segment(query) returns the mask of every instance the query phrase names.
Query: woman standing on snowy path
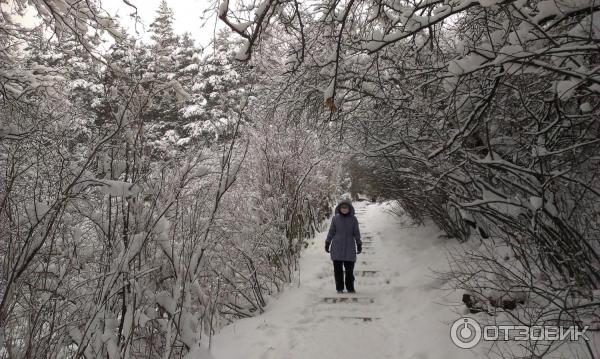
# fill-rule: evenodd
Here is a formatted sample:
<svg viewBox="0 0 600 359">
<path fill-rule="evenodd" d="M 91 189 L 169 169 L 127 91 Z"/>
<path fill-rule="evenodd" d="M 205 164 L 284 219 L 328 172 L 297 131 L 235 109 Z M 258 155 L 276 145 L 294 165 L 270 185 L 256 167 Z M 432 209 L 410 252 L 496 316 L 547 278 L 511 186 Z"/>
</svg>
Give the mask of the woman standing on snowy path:
<svg viewBox="0 0 600 359">
<path fill-rule="evenodd" d="M 355 212 L 350 200 L 341 200 L 335 208 L 335 214 L 332 219 L 328 234 L 325 243 L 325 250 L 329 253 L 334 266 L 334 275 L 336 287 L 338 293 L 343 293 L 344 283 L 348 293 L 355 293 L 353 271 L 357 253 L 361 253 L 362 247 L 362 242 L 360 238 L 360 234 L 358 221 L 355 216 Z M 344 281 L 343 268 L 345 269 L 345 279 Z"/>
</svg>

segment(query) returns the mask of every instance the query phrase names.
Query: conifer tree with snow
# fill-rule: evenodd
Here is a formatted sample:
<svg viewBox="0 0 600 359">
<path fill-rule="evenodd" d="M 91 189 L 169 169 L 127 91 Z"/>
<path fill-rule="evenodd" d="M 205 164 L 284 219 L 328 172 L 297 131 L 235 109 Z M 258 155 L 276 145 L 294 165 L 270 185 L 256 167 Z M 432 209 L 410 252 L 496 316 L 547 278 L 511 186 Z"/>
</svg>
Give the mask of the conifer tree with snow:
<svg viewBox="0 0 600 359">
<path fill-rule="evenodd" d="M 236 50 L 239 45 L 239 41 L 234 41 L 226 31 L 219 31 L 213 45 L 212 49 L 205 51 L 199 73 L 195 78 L 191 90 L 196 102 L 182 109 L 182 117 L 187 122 L 186 128 L 190 136 L 202 137 L 207 141 L 217 141 L 225 139 L 231 134 L 232 126 L 236 117 L 241 115 L 236 109 L 250 96 L 252 86 L 256 81 L 254 77 L 243 77 L 239 74 L 247 71 L 247 65 L 235 61 L 234 56 Z"/>
<path fill-rule="evenodd" d="M 145 116 L 151 125 L 148 131 L 150 141 L 163 151 L 168 151 L 168 148 L 175 145 L 180 136 L 181 125 L 178 121 L 178 110 L 184 100 L 183 90 L 177 76 L 178 64 L 175 55 L 178 49 L 179 37 L 175 34 L 173 29 L 174 15 L 166 0 L 161 0 L 154 21 L 150 24 L 152 44 L 150 46 L 150 55 L 151 59 L 146 70 L 145 79 L 149 80 L 147 84 L 148 90 L 157 94 Z"/>
</svg>

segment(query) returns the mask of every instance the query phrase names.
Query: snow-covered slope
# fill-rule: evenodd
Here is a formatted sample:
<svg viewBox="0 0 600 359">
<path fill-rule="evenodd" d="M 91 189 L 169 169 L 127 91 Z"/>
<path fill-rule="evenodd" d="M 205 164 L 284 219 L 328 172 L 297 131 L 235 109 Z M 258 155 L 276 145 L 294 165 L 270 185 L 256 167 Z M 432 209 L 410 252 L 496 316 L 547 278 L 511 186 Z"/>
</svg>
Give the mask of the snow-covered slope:
<svg viewBox="0 0 600 359">
<path fill-rule="evenodd" d="M 297 279 L 275 298 L 271 298 L 263 315 L 238 321 L 224 328 L 212 338 L 211 351 L 216 359 L 262 358 L 293 359 L 414 358 L 418 359 L 449 358 L 469 359 L 483 356 L 477 349 L 467 350 L 459 349 L 450 341 L 450 323 L 460 317 L 461 306 L 459 293 L 440 290 L 443 284 L 433 276 L 432 270 L 444 269 L 446 265 L 445 247 L 453 242 L 438 237 L 441 233 L 435 226 L 411 227 L 409 219 L 396 217 L 387 211 L 388 204 L 375 204 L 358 201 L 355 205 L 364 242 L 363 253 L 359 255 L 355 266 L 356 294 L 337 294 L 335 290 L 332 261 L 324 250 L 324 240 L 329 223 L 305 250 L 300 261 L 300 271 L 295 273 Z"/>
</svg>

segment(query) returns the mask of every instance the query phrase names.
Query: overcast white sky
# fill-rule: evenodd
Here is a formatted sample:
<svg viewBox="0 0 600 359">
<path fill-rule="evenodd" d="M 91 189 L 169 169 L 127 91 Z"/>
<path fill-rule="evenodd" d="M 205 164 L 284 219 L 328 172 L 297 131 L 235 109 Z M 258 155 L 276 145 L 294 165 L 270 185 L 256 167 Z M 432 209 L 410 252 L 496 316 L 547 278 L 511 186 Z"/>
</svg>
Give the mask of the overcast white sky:
<svg viewBox="0 0 600 359">
<path fill-rule="evenodd" d="M 201 18 L 204 10 L 212 6 L 210 0 L 167 0 L 168 5 L 174 10 L 175 19 L 174 28 L 176 33 L 190 32 L 196 40 L 196 44 L 204 47 L 208 45 L 213 37 L 216 19 L 216 12 L 212 10 L 210 19 L 203 28 Z M 143 24 L 138 24 L 137 30 L 142 38 L 149 39 L 148 31 L 150 23 L 154 20 L 160 1 L 161 0 L 129 0 L 127 1 L 136 6 L 140 17 Z M 134 10 L 123 2 L 123 0 L 102 0 L 103 8 L 112 15 L 119 15 L 120 20 L 123 25 L 131 34 L 135 34 L 134 23 L 130 15 Z M 217 30 L 223 27 L 221 23 L 217 21 Z"/>
</svg>

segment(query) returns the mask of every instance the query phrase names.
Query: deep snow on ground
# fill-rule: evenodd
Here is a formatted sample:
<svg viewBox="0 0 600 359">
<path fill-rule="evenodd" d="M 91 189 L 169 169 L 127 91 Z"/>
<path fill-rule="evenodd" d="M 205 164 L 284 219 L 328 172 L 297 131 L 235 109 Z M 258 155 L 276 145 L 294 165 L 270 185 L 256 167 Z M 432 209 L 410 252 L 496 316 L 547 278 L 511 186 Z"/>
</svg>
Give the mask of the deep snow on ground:
<svg viewBox="0 0 600 359">
<path fill-rule="evenodd" d="M 354 202 L 364 244 L 355 266 L 356 294 L 337 294 L 335 290 L 332 261 L 323 248 L 329 222 L 325 223 L 321 231 L 305 250 L 300 261 L 300 271 L 295 273 L 295 281 L 274 298 L 270 298 L 265 313 L 256 317 L 239 320 L 225 327 L 211 339 L 211 352 L 215 359 L 266 358 L 280 359 L 389 358 L 417 359 L 452 358 L 466 359 L 483 357 L 480 346 L 470 350 L 459 349 L 451 342 L 449 334 L 452 322 L 461 316 L 462 306 L 460 293 L 441 289 L 443 285 L 431 271 L 445 269 L 447 265 L 445 248 L 453 242 L 438 236 L 442 233 L 433 225 L 414 227 L 406 217 L 397 217 L 389 212 L 389 203 Z M 328 298 L 352 298 L 359 298 L 357 303 L 349 299 L 332 304 Z"/>
</svg>

